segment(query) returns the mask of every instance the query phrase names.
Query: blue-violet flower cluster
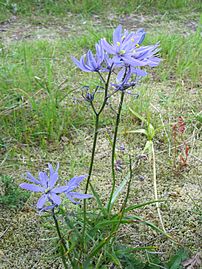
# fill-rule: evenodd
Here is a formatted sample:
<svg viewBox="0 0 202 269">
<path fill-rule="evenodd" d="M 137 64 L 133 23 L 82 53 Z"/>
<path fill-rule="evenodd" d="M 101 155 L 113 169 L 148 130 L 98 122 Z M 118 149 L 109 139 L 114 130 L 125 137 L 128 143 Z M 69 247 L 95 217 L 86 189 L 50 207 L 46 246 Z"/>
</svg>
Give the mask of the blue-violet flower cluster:
<svg viewBox="0 0 202 269">
<path fill-rule="evenodd" d="M 72 57 L 73 62 L 84 72 L 99 72 L 97 73 L 113 71 L 117 72 L 116 84 L 111 85 L 117 90 L 124 90 L 135 85 L 138 79 L 139 78 L 147 75 L 147 71 L 140 69 L 145 66 L 154 67 L 160 63 L 160 59 L 157 55 L 159 48 L 159 44 L 152 45 L 146 46 L 141 46 L 146 34 L 142 28 L 136 32 L 130 32 L 126 30 L 123 30 L 121 24 L 113 31 L 113 39 L 112 43 L 108 43 L 105 39 L 101 39 L 95 46 L 96 52 L 95 57 L 93 54 L 91 50 L 90 50 L 78 60 L 74 57 Z M 135 76 L 135 81 L 134 78 L 134 74 Z"/>
<path fill-rule="evenodd" d="M 86 175 L 76 176 L 69 180 L 65 186 L 60 186 L 57 184 L 58 180 L 58 175 L 59 163 L 57 166 L 56 170 L 54 170 L 51 164 L 48 164 L 49 170 L 49 176 L 44 172 L 39 172 L 37 180 L 31 173 L 27 172 L 27 175 L 26 180 L 34 184 L 27 183 L 23 183 L 19 185 L 22 188 L 33 192 L 37 192 L 42 193 L 42 196 L 38 199 L 37 206 L 38 210 L 45 211 L 53 208 L 61 204 L 61 201 L 60 194 L 64 193 L 69 200 L 75 204 L 79 203 L 80 202 L 74 199 L 82 200 L 81 199 L 91 198 L 92 196 L 93 195 L 78 193 L 80 192 L 74 192 L 73 190 L 77 188 L 83 180 L 87 177 Z M 43 206 L 48 202 L 49 202 L 49 206 Z"/>
</svg>

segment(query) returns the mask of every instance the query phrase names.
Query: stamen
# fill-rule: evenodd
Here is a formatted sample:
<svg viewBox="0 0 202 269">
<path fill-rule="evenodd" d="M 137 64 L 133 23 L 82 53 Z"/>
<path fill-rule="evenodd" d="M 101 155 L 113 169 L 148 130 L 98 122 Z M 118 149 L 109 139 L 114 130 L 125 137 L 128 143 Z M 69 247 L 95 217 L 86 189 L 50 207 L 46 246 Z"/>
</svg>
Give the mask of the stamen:
<svg viewBox="0 0 202 269">
<path fill-rule="evenodd" d="M 122 55 L 125 54 L 126 51 L 124 50 L 120 50 L 120 54 Z"/>
<path fill-rule="evenodd" d="M 120 42 L 117 42 L 117 46 L 120 46 Z"/>
<path fill-rule="evenodd" d="M 48 188 L 45 190 L 45 194 L 47 194 L 50 190 L 50 188 Z"/>
</svg>

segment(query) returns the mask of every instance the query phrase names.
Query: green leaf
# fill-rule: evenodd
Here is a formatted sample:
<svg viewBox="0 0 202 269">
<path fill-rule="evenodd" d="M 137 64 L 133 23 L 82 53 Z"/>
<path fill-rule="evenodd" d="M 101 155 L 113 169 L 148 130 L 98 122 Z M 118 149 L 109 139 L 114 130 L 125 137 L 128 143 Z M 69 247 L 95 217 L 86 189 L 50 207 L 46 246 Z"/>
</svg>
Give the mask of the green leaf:
<svg viewBox="0 0 202 269">
<path fill-rule="evenodd" d="M 120 222 L 120 218 L 118 218 L 118 215 L 113 218 L 114 219 L 102 221 L 96 224 L 94 228 L 95 229 L 97 230 L 98 229 L 101 227 L 107 226 L 110 225 L 114 226 L 112 225 L 117 224 L 120 223 L 118 222 L 125 223 L 127 224 L 128 222 L 128 220 L 123 221 L 123 218 Z"/>
<path fill-rule="evenodd" d="M 135 224 L 133 223 L 143 224 L 162 234 L 166 235 L 165 236 L 169 237 L 166 233 L 154 224 L 148 221 L 146 221 L 142 218 L 141 217 L 136 215 L 130 216 L 125 217 L 120 220 L 120 219 L 117 214 L 113 219 L 109 220 L 102 221 L 97 224 L 94 228 L 97 229 L 100 227 L 105 227 L 103 226 L 118 224 L 120 222 L 122 224 Z"/>
<path fill-rule="evenodd" d="M 147 135 L 148 133 L 148 140 L 152 140 L 154 138 L 155 134 L 155 130 L 152 124 L 149 123 L 148 128 Z"/>
<path fill-rule="evenodd" d="M 119 259 L 116 254 L 116 252 L 112 249 L 110 249 L 110 252 L 106 250 L 105 251 L 107 255 L 110 259 L 111 262 L 112 260 L 114 264 L 120 267 L 121 267 L 121 264 Z"/>
<path fill-rule="evenodd" d="M 143 154 L 145 151 L 148 151 L 150 155 L 152 152 L 152 148 L 153 142 L 151 141 L 147 141 L 145 146 L 143 150 Z"/>
<path fill-rule="evenodd" d="M 148 133 L 147 130 L 143 129 L 140 129 L 136 130 L 128 131 L 128 133 L 138 133 L 143 134 L 147 137 L 148 137 Z"/>
<path fill-rule="evenodd" d="M 101 210 L 104 216 L 108 215 L 107 214 L 107 211 L 105 207 L 103 206 L 98 194 L 93 187 L 93 186 L 90 182 L 90 187 L 92 191 L 93 195 L 95 198 L 99 207 Z"/>
<path fill-rule="evenodd" d="M 186 259 L 187 257 L 188 259 L 188 254 L 186 250 L 185 249 L 181 249 L 172 257 L 171 258 L 167 265 L 168 265 L 168 268 L 171 269 L 181 269 L 182 267 L 181 265 L 182 261 Z"/>
<path fill-rule="evenodd" d="M 110 239 L 113 235 L 114 234 L 110 234 L 109 236 L 104 239 L 96 246 L 92 249 L 88 257 L 88 259 L 90 259 L 96 255 L 100 250 Z"/>
<path fill-rule="evenodd" d="M 109 205 L 108 203 L 107 208 L 111 209 L 113 206 L 113 205 L 117 199 L 120 193 L 124 190 L 125 186 L 128 182 L 130 179 L 130 175 L 129 173 L 117 188 L 114 193 L 111 200 L 111 204 Z"/>
<path fill-rule="evenodd" d="M 151 200 L 153 201 L 149 201 L 141 204 L 132 205 L 126 208 L 125 209 L 124 211 L 126 212 L 139 208 L 143 207 L 147 205 L 154 204 L 154 203 L 166 201 L 167 200 Z"/>
<path fill-rule="evenodd" d="M 146 119 L 136 112 L 130 108 L 129 107 L 130 112 L 143 122 L 144 122 L 148 123 Z"/>
</svg>

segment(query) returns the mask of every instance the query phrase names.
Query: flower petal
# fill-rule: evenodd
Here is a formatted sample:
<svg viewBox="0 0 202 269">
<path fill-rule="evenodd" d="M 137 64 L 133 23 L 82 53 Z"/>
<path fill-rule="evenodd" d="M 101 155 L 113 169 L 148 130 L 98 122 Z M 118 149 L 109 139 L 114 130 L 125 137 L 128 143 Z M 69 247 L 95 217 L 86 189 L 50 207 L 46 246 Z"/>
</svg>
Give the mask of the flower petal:
<svg viewBox="0 0 202 269">
<path fill-rule="evenodd" d="M 131 71 L 132 73 L 137 75 L 138 76 L 146 76 L 147 74 L 147 72 L 143 70 L 136 68 L 132 68 Z"/>
<path fill-rule="evenodd" d="M 31 182 L 37 184 L 41 184 L 39 180 L 35 179 L 33 175 L 29 172 L 27 172 L 26 175 L 27 175 L 26 179 Z"/>
<path fill-rule="evenodd" d="M 125 72 L 125 68 L 122 68 L 117 75 L 116 81 L 118 82 L 116 83 L 120 83 L 122 80 L 124 76 Z"/>
<path fill-rule="evenodd" d="M 38 209 L 42 209 L 44 205 L 48 198 L 46 194 L 44 194 L 38 199 L 37 206 Z"/>
<path fill-rule="evenodd" d="M 91 67 L 86 64 L 85 63 L 85 55 L 83 55 L 80 60 L 80 65 L 83 71 L 88 72 L 92 72 L 92 71 Z"/>
<path fill-rule="evenodd" d="M 57 187 L 51 190 L 51 193 L 56 193 L 57 194 L 62 193 L 66 191 L 68 191 L 69 187 L 70 186 L 59 186 L 61 187 Z"/>
<path fill-rule="evenodd" d="M 27 183 L 21 183 L 19 186 L 24 189 L 35 192 L 44 192 L 44 188 L 42 187 Z"/>
<path fill-rule="evenodd" d="M 125 61 L 124 62 L 132 66 L 144 66 L 145 64 L 145 63 L 141 61 L 131 57 L 127 55 L 125 55 L 121 58 Z"/>
<path fill-rule="evenodd" d="M 119 26 L 114 30 L 113 35 L 113 42 L 116 47 L 118 41 L 120 44 L 122 40 L 121 41 L 122 35 L 122 26 L 121 25 L 117 25 Z"/>
<path fill-rule="evenodd" d="M 78 66 L 81 70 L 82 68 L 80 64 L 80 60 L 79 62 L 75 57 L 71 56 L 72 61 L 77 65 L 77 68 Z"/>
<path fill-rule="evenodd" d="M 76 204 L 80 204 L 80 202 L 73 199 L 74 198 L 70 195 L 68 194 L 70 193 L 66 193 L 67 198 L 73 203 Z"/>
<path fill-rule="evenodd" d="M 56 194 L 52 192 L 50 194 L 51 199 L 53 202 L 53 203 L 58 205 L 61 204 L 61 198 Z"/>
<path fill-rule="evenodd" d="M 44 207 L 39 211 L 39 215 L 43 212 L 51 210 L 57 206 L 58 205 L 52 204 L 54 205 L 51 205 Z"/>
<path fill-rule="evenodd" d="M 71 192 L 67 194 L 74 198 L 79 199 L 84 199 L 91 198 L 94 196 L 89 194 L 84 194 L 77 192 Z"/>
<path fill-rule="evenodd" d="M 101 42 L 103 49 L 107 52 L 111 54 L 116 54 L 116 51 L 113 46 L 112 46 L 104 39 L 102 39 Z"/>
<path fill-rule="evenodd" d="M 50 174 L 50 179 L 48 183 L 48 187 L 53 188 L 58 179 L 58 174 L 59 173 L 55 172 L 51 175 Z"/>
<path fill-rule="evenodd" d="M 49 173 L 50 171 L 50 176 L 55 173 L 55 172 L 51 164 L 49 163 L 48 162 Z"/>
<path fill-rule="evenodd" d="M 90 66 L 92 70 L 96 70 L 97 69 L 97 65 L 94 57 L 91 51 L 90 50 L 88 51 L 86 56 L 88 65 Z"/>
<path fill-rule="evenodd" d="M 88 176 L 86 175 L 82 175 L 80 176 L 76 176 L 69 180 L 68 184 L 67 185 L 72 191 L 73 189 L 78 187 L 81 182 Z"/>
<path fill-rule="evenodd" d="M 46 173 L 44 172 L 39 172 L 39 178 L 42 186 L 46 188 L 48 187 L 48 177 Z"/>
</svg>

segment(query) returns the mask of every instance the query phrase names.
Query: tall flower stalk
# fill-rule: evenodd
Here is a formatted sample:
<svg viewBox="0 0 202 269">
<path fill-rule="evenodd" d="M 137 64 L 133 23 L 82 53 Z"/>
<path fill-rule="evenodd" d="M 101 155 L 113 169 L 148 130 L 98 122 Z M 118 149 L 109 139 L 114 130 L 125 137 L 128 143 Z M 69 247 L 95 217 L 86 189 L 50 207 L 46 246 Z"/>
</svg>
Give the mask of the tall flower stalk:
<svg viewBox="0 0 202 269">
<path fill-rule="evenodd" d="M 119 126 L 121 114 L 123 102 L 124 100 L 125 92 L 123 91 L 122 90 L 121 95 L 118 110 L 116 118 L 115 129 L 113 139 L 112 149 L 111 160 L 112 179 L 112 187 L 109 200 L 107 209 L 109 213 L 111 209 L 111 203 L 115 188 L 116 182 L 116 175 L 115 166 L 116 148 L 117 138 Z"/>
<path fill-rule="evenodd" d="M 68 269 L 68 266 L 67 266 L 65 254 L 67 254 L 68 255 L 69 262 L 70 260 L 72 267 L 73 265 L 73 263 L 71 259 L 70 254 L 69 256 L 68 254 L 68 250 L 66 246 L 65 241 L 61 234 L 57 218 L 54 211 L 54 207 L 52 210 L 52 216 L 54 220 L 55 225 L 57 232 L 59 240 L 60 246 L 60 251 L 63 264 L 65 269 Z"/>
<path fill-rule="evenodd" d="M 111 219 L 112 202 L 115 191 L 116 183 L 116 173 L 115 169 L 116 149 L 117 140 L 124 98 L 128 89 L 134 87 L 139 79 L 148 73 L 142 68 L 146 66 L 153 67 L 158 65 L 160 60 L 156 55 L 159 50 L 157 44 L 150 46 L 141 46 L 145 36 L 144 30 L 140 30 L 136 32 L 131 32 L 122 29 L 121 24 L 113 31 L 113 40 L 111 44 L 102 38 L 95 46 L 95 54 L 90 50 L 78 60 L 74 56 L 72 59 L 76 66 L 84 72 L 93 72 L 99 75 L 100 79 L 100 84 L 91 92 L 89 87 L 85 85 L 86 95 L 83 94 L 84 99 L 89 103 L 93 111 L 95 118 L 93 141 L 90 161 L 88 175 L 75 176 L 64 185 L 60 187 L 58 172 L 59 164 L 55 171 L 50 163 L 48 164 L 49 170 L 49 176 L 44 172 L 39 172 L 38 178 L 33 177 L 30 173 L 27 173 L 26 180 L 30 182 L 20 184 L 21 188 L 37 193 L 41 193 L 41 197 L 38 199 L 37 208 L 40 213 L 45 212 L 51 212 L 59 240 L 60 250 L 62 260 L 64 268 L 67 269 L 70 263 L 72 268 L 87 268 L 88 264 L 91 264 L 92 258 L 111 240 L 115 236 L 123 220 L 129 196 L 132 176 L 132 165 L 130 157 L 130 176 L 128 184 L 127 191 L 122 207 L 116 215 L 116 219 Z M 116 115 L 113 138 L 111 153 L 111 163 L 112 185 L 109 200 L 106 207 L 102 207 L 100 199 L 91 182 L 100 125 L 100 117 L 112 95 L 120 94 L 120 98 Z M 68 249 L 66 237 L 63 237 L 63 231 L 61 232 L 60 226 L 55 209 L 63 211 L 61 205 L 63 201 L 61 197 L 62 195 L 75 204 L 79 204 L 80 200 L 84 200 L 83 205 L 83 227 L 78 229 L 73 226 L 79 234 L 78 240 L 75 245 L 77 238 L 73 238 L 72 245 Z M 92 242 L 98 242 L 92 247 L 87 250 L 87 226 L 88 222 L 87 213 L 87 203 L 86 199 L 93 197 L 88 193 L 89 187 L 97 200 L 100 210 L 97 220 L 102 212 L 105 219 L 111 226 L 107 232 L 108 236 Z M 94 103 L 98 89 L 104 89 L 103 98 L 100 105 Z M 85 193 L 79 193 L 74 191 L 86 177 Z M 75 246 L 75 251 L 71 251 Z M 76 258 L 73 257 L 74 253 Z"/>
<path fill-rule="evenodd" d="M 100 116 L 106 105 L 108 97 L 109 84 L 113 65 L 112 65 L 108 74 L 107 80 L 105 82 L 105 80 L 101 74 L 99 73 L 101 80 L 104 82 L 105 86 L 105 90 L 103 102 L 101 106 L 97 112 L 95 106 L 94 108 L 93 100 L 90 101 L 91 106 L 95 115 L 95 123 L 94 132 L 93 145 L 92 150 L 90 163 L 88 176 L 85 191 L 87 194 L 89 185 L 90 185 L 92 191 L 94 194 L 94 189 L 92 184 L 90 182 L 91 177 L 93 169 L 94 160 L 98 134 L 99 128 L 99 120 Z M 87 219 L 87 204 L 85 199 L 84 202 L 84 212 L 83 210 L 84 222 L 82 234 L 83 236 L 83 240 L 84 250 L 85 248 L 85 234 Z"/>
<path fill-rule="evenodd" d="M 92 95 L 88 91 L 84 99 L 90 103 L 95 116 L 95 122 L 93 143 L 88 175 L 85 191 L 86 194 L 90 185 L 93 194 L 95 192 L 93 186 L 90 181 L 92 175 L 97 141 L 99 128 L 99 118 L 107 103 L 107 101 L 110 97 L 120 91 L 121 95 L 116 118 L 115 125 L 111 157 L 112 187 L 107 207 L 108 213 L 110 213 L 112 205 L 111 204 L 116 184 L 115 157 L 117 138 L 123 103 L 125 94 L 128 88 L 135 86 L 139 78 L 148 74 L 141 68 L 144 66 L 149 66 L 153 67 L 159 65 L 160 59 L 155 55 L 158 51 L 158 44 L 151 46 L 140 46 L 144 39 L 145 35 L 144 30 L 140 30 L 135 33 L 124 30 L 123 32 L 121 24 L 114 30 L 113 37 L 113 43 L 111 44 L 104 39 L 102 39 L 95 45 L 96 53 L 94 56 L 91 50 L 90 50 L 78 60 L 74 57 L 71 58 L 78 68 L 85 72 L 92 72 L 97 73 L 100 77 L 101 81 L 104 85 L 105 91 L 102 103 L 99 109 L 97 110 L 93 103 L 96 93 L 96 89 Z M 84 209 L 83 213 L 84 221 L 82 234 L 83 236 L 83 247 L 85 250 L 85 235 L 87 220 L 87 203 L 84 199 Z M 110 82 L 112 72 L 117 74 L 116 83 L 112 83 Z M 109 73 L 105 81 L 105 73 Z"/>
</svg>

